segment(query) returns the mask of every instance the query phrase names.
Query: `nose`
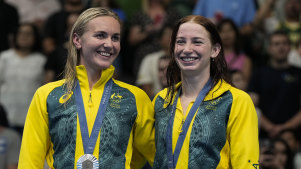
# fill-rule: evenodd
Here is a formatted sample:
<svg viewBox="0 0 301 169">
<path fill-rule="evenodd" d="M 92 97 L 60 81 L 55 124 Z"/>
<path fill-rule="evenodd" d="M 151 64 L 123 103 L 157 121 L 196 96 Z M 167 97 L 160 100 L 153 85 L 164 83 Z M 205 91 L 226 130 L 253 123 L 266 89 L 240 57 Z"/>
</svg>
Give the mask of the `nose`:
<svg viewBox="0 0 301 169">
<path fill-rule="evenodd" d="M 192 53 L 192 49 L 191 42 L 190 44 L 189 42 L 185 44 L 183 51 L 183 53 L 188 54 L 188 53 Z"/>
<path fill-rule="evenodd" d="M 113 44 L 111 43 L 113 43 L 111 39 L 112 38 L 106 38 L 104 42 L 104 48 L 107 50 L 111 50 L 113 46 Z"/>
</svg>

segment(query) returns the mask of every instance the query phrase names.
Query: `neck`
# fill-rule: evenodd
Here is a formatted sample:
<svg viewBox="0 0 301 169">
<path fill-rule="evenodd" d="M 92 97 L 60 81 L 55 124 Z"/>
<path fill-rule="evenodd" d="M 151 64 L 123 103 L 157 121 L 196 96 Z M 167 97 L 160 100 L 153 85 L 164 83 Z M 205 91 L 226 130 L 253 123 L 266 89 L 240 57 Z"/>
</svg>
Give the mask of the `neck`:
<svg viewBox="0 0 301 169">
<path fill-rule="evenodd" d="M 206 75 L 202 75 L 190 77 L 186 77 L 182 76 L 182 96 L 184 97 L 196 99 L 199 93 L 204 87 L 208 80 L 209 80 L 210 76 L 209 74 L 204 74 Z"/>
<path fill-rule="evenodd" d="M 88 79 L 89 85 L 90 90 L 92 90 L 93 87 L 96 82 L 100 79 L 102 73 L 101 69 L 100 71 L 95 71 L 91 69 L 86 68 L 87 70 Z"/>
<path fill-rule="evenodd" d="M 25 57 L 31 53 L 32 52 L 28 49 L 17 49 L 15 50 L 18 55 L 22 57 Z"/>
<path fill-rule="evenodd" d="M 271 61 L 271 65 L 273 68 L 280 69 L 281 69 L 289 67 L 289 65 L 287 61 L 285 60 L 286 61 L 281 61 L 273 60 Z"/>
</svg>

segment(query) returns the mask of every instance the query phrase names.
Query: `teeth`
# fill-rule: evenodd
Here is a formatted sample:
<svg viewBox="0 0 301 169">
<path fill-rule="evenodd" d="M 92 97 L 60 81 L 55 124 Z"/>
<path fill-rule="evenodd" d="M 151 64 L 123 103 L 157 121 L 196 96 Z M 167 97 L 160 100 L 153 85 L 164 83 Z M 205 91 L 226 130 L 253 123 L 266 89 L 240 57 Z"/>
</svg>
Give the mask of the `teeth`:
<svg viewBox="0 0 301 169">
<path fill-rule="evenodd" d="M 105 52 L 97 52 L 100 54 L 104 56 L 110 56 L 112 54 Z"/>
<path fill-rule="evenodd" d="M 190 57 L 186 57 L 181 59 L 184 61 L 191 61 L 196 60 L 196 58 Z"/>
</svg>

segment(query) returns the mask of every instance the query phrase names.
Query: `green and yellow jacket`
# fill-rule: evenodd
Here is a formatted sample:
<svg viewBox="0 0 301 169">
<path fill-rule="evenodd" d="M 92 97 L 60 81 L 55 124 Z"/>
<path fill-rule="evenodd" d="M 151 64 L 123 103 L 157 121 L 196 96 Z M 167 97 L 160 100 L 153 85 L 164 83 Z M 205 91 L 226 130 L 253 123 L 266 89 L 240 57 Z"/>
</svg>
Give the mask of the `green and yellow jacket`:
<svg viewBox="0 0 301 169">
<path fill-rule="evenodd" d="M 76 162 L 84 154 L 83 145 L 80 129 L 76 102 L 73 93 L 66 94 L 63 85 L 65 80 L 61 80 L 44 85 L 36 91 L 29 109 L 26 119 L 19 161 L 19 169 L 39 169 L 43 168 L 45 157 L 50 168 L 61 169 L 70 169 L 76 168 Z M 114 79 L 111 94 L 99 134 L 96 143 L 93 154 L 99 160 L 99 168 L 121 169 L 138 168 L 145 163 L 146 158 L 152 165 L 155 152 L 154 135 L 154 110 L 150 100 L 146 94 L 141 89 Z M 81 65 L 76 68 L 77 74 L 82 94 L 86 114 L 89 133 L 91 133 L 92 129 L 97 113 L 106 82 L 113 77 L 114 70 L 113 66 L 103 71 L 100 79 L 90 91 L 85 67 Z M 132 158 L 136 156 L 141 158 Z"/>
<path fill-rule="evenodd" d="M 176 169 L 211 169 L 215 168 L 222 169 L 258 169 L 259 152 L 258 129 L 258 118 L 252 101 L 248 94 L 240 90 L 233 87 L 224 81 L 220 81 L 206 96 L 204 100 L 199 107 L 191 122 L 180 153 L 176 167 Z M 166 136 L 168 121 L 171 115 L 172 103 L 168 108 L 164 99 L 167 94 L 167 90 L 165 89 L 157 94 L 153 101 L 155 109 L 155 116 L 156 120 L 155 125 L 156 132 L 155 137 L 157 150 L 154 163 L 154 169 L 166 169 L 168 164 L 166 145 Z M 179 135 L 182 131 L 182 126 L 185 119 L 194 102 L 191 102 L 187 109 L 186 115 L 184 117 L 180 97 L 177 102 L 172 135 L 172 148 L 174 152 Z"/>
</svg>

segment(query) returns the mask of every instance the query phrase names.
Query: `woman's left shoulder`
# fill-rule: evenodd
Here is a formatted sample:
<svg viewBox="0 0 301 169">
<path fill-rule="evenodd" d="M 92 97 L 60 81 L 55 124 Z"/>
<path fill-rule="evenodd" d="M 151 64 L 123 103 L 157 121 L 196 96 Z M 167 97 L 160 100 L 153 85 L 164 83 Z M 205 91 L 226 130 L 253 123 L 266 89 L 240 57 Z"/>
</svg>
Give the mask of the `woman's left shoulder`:
<svg viewBox="0 0 301 169">
<path fill-rule="evenodd" d="M 136 98 L 141 98 L 148 97 L 148 96 L 143 90 L 138 87 L 134 85 L 130 84 L 114 79 L 114 83 L 122 88 L 126 89 L 132 93 Z"/>
</svg>

